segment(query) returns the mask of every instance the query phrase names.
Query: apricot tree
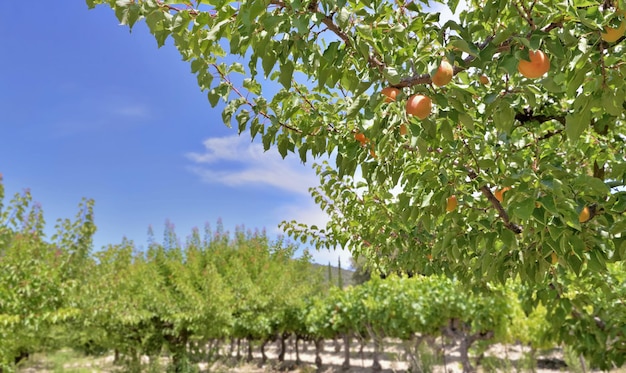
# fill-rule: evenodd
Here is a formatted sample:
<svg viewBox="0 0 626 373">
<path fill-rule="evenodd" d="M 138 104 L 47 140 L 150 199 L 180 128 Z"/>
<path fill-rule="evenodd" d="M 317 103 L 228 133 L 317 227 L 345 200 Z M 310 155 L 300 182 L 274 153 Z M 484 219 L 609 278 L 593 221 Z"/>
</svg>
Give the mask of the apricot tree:
<svg viewBox="0 0 626 373">
<path fill-rule="evenodd" d="M 602 35 L 622 24 L 626 2 L 612 0 L 532 1 L 444 1 L 438 2 L 363 0 L 268 0 L 232 1 L 86 0 L 90 7 L 105 3 L 112 8 L 121 23 L 130 26 L 143 19 L 161 47 L 170 37 L 214 106 L 224 101 L 223 122 L 262 140 L 266 149 L 276 148 L 282 156 L 295 152 L 303 161 L 325 155 L 334 161 L 317 167 L 322 183 L 313 196 L 332 219 L 326 227 L 302 226 L 295 222 L 283 224 L 287 231 L 304 239 L 312 239 L 318 247 L 341 245 L 369 259 L 384 271 L 444 272 L 461 278 L 500 279 L 516 277 L 539 284 L 561 269 L 579 274 L 590 268 L 601 272 L 609 262 L 626 260 L 625 209 L 626 160 L 623 153 L 626 85 L 626 64 L 624 35 L 608 42 Z M 419 94 L 432 100 L 432 112 L 423 118 L 405 113 L 408 97 Z M 538 66 L 549 71 L 530 78 L 521 75 L 520 61 L 532 62 L 539 49 L 545 58 Z M 431 80 L 444 60 L 452 66 L 452 81 L 440 87 Z M 388 86 L 399 90 L 392 100 L 380 92 Z M 454 194 L 459 206 L 448 212 L 446 200 Z M 493 193 L 506 187 L 508 191 L 499 198 Z M 356 141 L 356 134 L 362 134 L 368 141 Z M 585 207 L 589 217 L 578 218 Z M 443 11 L 458 17 L 442 17 Z"/>
</svg>

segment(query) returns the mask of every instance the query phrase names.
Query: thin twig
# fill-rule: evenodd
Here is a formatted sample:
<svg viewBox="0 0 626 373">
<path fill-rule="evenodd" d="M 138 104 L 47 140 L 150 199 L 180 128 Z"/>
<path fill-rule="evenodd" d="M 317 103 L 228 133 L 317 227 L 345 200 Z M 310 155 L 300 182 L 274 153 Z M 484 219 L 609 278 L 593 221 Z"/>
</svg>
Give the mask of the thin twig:
<svg viewBox="0 0 626 373">
<path fill-rule="evenodd" d="M 484 185 L 480 188 L 481 192 L 482 192 L 497 211 L 504 224 L 506 228 L 517 234 L 523 233 L 523 228 L 520 226 L 510 221 L 510 218 L 500 202 L 486 185 Z M 478 177 L 477 173 L 472 169 L 468 167 L 468 175 L 472 180 Z"/>
<path fill-rule="evenodd" d="M 242 93 L 219 68 L 216 63 L 211 65 L 216 69 L 220 76 L 222 80 L 230 86 L 231 90 L 237 94 L 240 97 L 244 99 L 246 104 L 254 110 L 256 105 L 249 101 L 247 97 L 242 94 Z M 293 131 L 300 134 L 303 132 L 300 129 L 279 121 L 277 121 L 280 126 Z M 267 119 L 271 121 L 273 117 L 263 111 L 258 111 L 257 113 Z"/>
</svg>

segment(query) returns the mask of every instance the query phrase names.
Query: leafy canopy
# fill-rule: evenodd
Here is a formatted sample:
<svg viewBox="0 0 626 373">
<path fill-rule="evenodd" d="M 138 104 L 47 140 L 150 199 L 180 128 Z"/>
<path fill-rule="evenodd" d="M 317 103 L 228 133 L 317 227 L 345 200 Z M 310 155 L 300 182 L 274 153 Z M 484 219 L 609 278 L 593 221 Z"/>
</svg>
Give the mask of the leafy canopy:
<svg viewBox="0 0 626 373">
<path fill-rule="evenodd" d="M 313 192 L 316 201 L 333 218 L 325 228 L 302 226 L 295 222 L 283 224 L 286 231 L 305 240 L 312 237 L 317 247 L 343 245 L 375 262 L 384 271 L 396 270 L 454 274 L 459 277 L 499 280 L 518 276 L 529 282 L 541 282 L 558 267 L 579 274 L 586 269 L 604 271 L 606 263 L 625 260 L 626 198 L 626 162 L 623 151 L 626 85 L 626 61 L 623 36 L 609 42 L 602 39 L 605 27 L 617 28 L 624 20 L 625 1 L 442 1 L 438 2 L 363 0 L 268 0 L 230 1 L 86 0 L 90 8 L 103 2 L 112 8 L 121 23 L 130 26 L 143 19 L 161 47 L 170 37 L 214 106 L 224 101 L 223 122 L 261 139 L 266 149 L 275 148 L 284 156 L 293 151 L 303 160 L 327 156 L 336 163 L 318 165 L 322 186 Z M 527 79 L 518 72 L 518 63 L 536 49 L 544 52 L 550 62 L 549 71 L 538 79 Z M 407 97 L 417 93 L 430 97 L 433 111 L 423 121 L 405 113 Z M 441 87 L 433 85 L 431 77 L 444 58 L 453 66 L 453 81 Z M 400 89 L 395 101 L 388 102 L 379 92 L 389 85 Z M 446 200 L 454 194 L 459 206 L 446 212 Z M 460 15 L 455 19 L 443 19 L 442 8 Z M 493 194 L 497 189 L 510 187 L 506 193 Z M 586 218 L 578 217 L 586 207 Z"/>
</svg>

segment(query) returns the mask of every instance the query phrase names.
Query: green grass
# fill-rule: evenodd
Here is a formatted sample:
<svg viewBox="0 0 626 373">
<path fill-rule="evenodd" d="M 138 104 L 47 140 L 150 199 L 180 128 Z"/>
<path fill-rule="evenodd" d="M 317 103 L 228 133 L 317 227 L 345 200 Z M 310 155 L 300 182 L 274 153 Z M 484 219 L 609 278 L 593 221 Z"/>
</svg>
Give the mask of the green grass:
<svg viewBox="0 0 626 373">
<path fill-rule="evenodd" d="M 61 350 L 43 353 L 36 353 L 32 355 L 18 367 L 18 372 L 30 372 L 34 371 L 41 372 L 68 373 L 87 373 L 112 371 L 116 368 L 111 364 L 105 363 L 103 358 L 97 358 L 86 356 L 79 352 L 69 349 L 61 349 Z"/>
</svg>

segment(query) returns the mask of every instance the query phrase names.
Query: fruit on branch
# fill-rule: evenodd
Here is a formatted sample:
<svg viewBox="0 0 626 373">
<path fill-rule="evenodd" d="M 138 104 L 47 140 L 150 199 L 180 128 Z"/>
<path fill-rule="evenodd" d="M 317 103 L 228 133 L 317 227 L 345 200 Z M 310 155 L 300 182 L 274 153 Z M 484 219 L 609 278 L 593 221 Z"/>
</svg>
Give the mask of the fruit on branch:
<svg viewBox="0 0 626 373">
<path fill-rule="evenodd" d="M 453 68 L 449 62 L 443 59 L 440 65 L 432 77 L 432 83 L 440 87 L 444 86 L 449 83 L 452 79 L 453 75 Z"/>
<path fill-rule="evenodd" d="M 381 95 L 382 93 L 385 97 L 386 95 L 385 102 L 387 103 L 395 101 L 400 91 L 398 88 L 392 87 L 386 87 L 381 90 Z"/>
<path fill-rule="evenodd" d="M 612 43 L 620 39 L 626 32 L 626 16 L 622 21 L 619 27 L 615 28 L 609 26 L 605 26 L 604 31 L 601 35 L 602 40 L 607 42 Z M 620 14 L 624 14 L 624 12 L 620 12 Z"/>
<path fill-rule="evenodd" d="M 401 136 L 404 136 L 408 134 L 408 129 L 406 125 L 404 123 L 400 125 L 399 130 Z"/>
<path fill-rule="evenodd" d="M 520 60 L 518 66 L 518 71 L 525 77 L 531 79 L 535 79 L 541 77 L 549 71 L 550 67 L 550 62 L 547 56 L 540 50 L 534 51 L 530 50 L 529 53 L 529 57 L 530 61 L 524 60 Z"/>
<path fill-rule="evenodd" d="M 511 189 L 510 187 L 503 187 L 505 188 L 497 189 L 494 193 L 494 195 L 499 202 L 503 202 L 504 198 L 504 193 Z"/>
<path fill-rule="evenodd" d="M 457 197 L 454 195 L 453 195 L 447 198 L 447 200 L 446 211 L 449 212 L 456 210 L 458 203 Z"/>
<path fill-rule="evenodd" d="M 426 96 L 420 94 L 416 94 L 409 97 L 406 104 L 406 113 L 417 117 L 422 120 L 429 116 L 431 112 L 432 108 L 432 102 L 430 98 Z"/>
<path fill-rule="evenodd" d="M 582 223 L 586 222 L 591 218 L 591 214 L 590 210 L 588 206 L 585 206 L 581 211 L 579 215 L 579 222 Z"/>
<path fill-rule="evenodd" d="M 490 80 L 487 76 L 483 74 L 479 78 L 480 83 L 484 85 L 488 85 L 490 84 Z"/>
<path fill-rule="evenodd" d="M 366 136 L 362 133 L 359 132 L 354 135 L 355 140 L 356 140 L 361 143 L 362 147 L 363 146 L 367 143 L 368 139 L 367 140 Z"/>
</svg>

